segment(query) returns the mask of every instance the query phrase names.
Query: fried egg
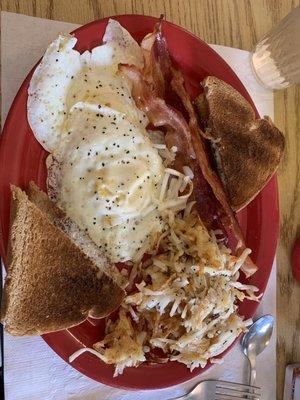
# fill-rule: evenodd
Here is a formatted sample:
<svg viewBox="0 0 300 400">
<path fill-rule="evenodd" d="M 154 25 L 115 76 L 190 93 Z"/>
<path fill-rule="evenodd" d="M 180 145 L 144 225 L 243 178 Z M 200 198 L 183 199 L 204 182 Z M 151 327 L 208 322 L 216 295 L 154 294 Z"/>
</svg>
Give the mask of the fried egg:
<svg viewBox="0 0 300 400">
<path fill-rule="evenodd" d="M 119 77 L 117 73 L 119 63 L 133 64 L 139 67 L 143 66 L 143 57 L 140 47 L 130 35 L 117 21 L 110 19 L 103 40 L 103 44 L 81 54 L 74 48 L 78 39 L 71 35 L 61 35 L 51 43 L 41 61 L 35 70 L 29 86 L 27 108 L 28 121 L 36 138 L 47 151 L 52 152 L 60 145 L 60 141 L 64 139 L 66 132 L 65 126 L 70 108 L 78 102 L 85 101 L 104 104 L 126 114 L 128 118 L 134 122 L 147 124 L 146 116 L 138 110 L 130 94 L 130 86 L 126 80 Z"/>
<path fill-rule="evenodd" d="M 138 67 L 143 67 L 143 57 L 140 47 L 123 27 L 116 21 L 110 19 L 103 40 L 103 44 L 81 54 L 74 49 L 77 40 L 69 35 L 61 35 L 51 44 L 33 75 L 29 88 L 28 109 L 28 119 L 36 138 L 51 155 L 48 161 L 48 192 L 62 210 L 86 232 L 112 262 L 138 261 L 148 249 L 153 248 L 158 235 L 162 232 L 163 226 L 157 203 L 165 169 L 160 156 L 149 139 L 146 129 L 148 121 L 146 117 L 136 106 L 131 94 L 131 85 L 118 75 L 118 63 L 134 64 Z"/>
<path fill-rule="evenodd" d="M 101 248 L 111 261 L 116 262 L 129 260 L 136 261 L 149 249 L 163 227 L 160 215 L 155 202 L 158 198 L 164 171 L 162 160 L 157 151 L 141 128 L 127 119 L 125 115 L 107 107 L 84 102 L 75 104 L 71 109 L 68 121 L 68 137 L 61 153 L 57 154 L 59 168 L 49 168 L 49 181 L 59 183 L 60 190 L 54 195 L 58 204 L 82 229 L 86 231 L 94 242 Z M 57 184 L 51 187 L 58 188 Z"/>
</svg>

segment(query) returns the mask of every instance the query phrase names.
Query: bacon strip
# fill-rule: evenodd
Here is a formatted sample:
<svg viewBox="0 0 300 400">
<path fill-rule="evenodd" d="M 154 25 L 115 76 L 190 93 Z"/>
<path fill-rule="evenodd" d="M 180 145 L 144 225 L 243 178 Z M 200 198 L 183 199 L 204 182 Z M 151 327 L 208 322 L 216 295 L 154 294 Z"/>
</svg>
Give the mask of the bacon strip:
<svg viewBox="0 0 300 400">
<path fill-rule="evenodd" d="M 151 84 L 151 88 L 156 94 L 158 96 L 165 99 L 166 89 L 166 82 L 171 80 L 170 70 L 171 72 L 171 62 L 167 48 L 166 39 L 161 35 L 161 30 L 162 18 L 155 26 L 154 31 L 146 36 L 142 41 L 141 46 L 143 52 L 144 58 L 144 65 L 143 76 L 146 81 Z M 159 60 L 159 62 L 152 62 L 155 60 Z"/>
<path fill-rule="evenodd" d="M 216 198 L 222 206 L 228 218 L 228 223 L 238 241 L 237 247 L 239 248 L 243 246 L 245 247 L 244 239 L 239 225 L 229 203 L 221 182 L 217 175 L 212 169 L 201 138 L 201 134 L 194 108 L 184 86 L 184 79 L 180 71 L 176 70 L 173 67 L 172 72 L 173 77 L 171 83 L 172 87 L 181 99 L 189 115 L 189 125 L 192 138 L 192 142 L 196 157 L 202 170 L 204 177 L 211 187 Z"/>
<path fill-rule="evenodd" d="M 165 100 L 168 105 L 183 113 L 185 112 L 180 99 L 176 93 L 169 84 L 172 78 L 172 62 L 169 55 L 165 38 L 162 36 L 161 31 L 162 19 L 155 25 L 154 31 L 143 39 L 141 45 L 144 57 L 144 62 L 143 77 L 150 86 L 152 91 L 159 97 Z"/>
<path fill-rule="evenodd" d="M 178 111 L 167 105 L 165 101 L 154 94 L 147 82 L 138 68 L 134 66 L 120 65 L 119 68 L 120 73 L 132 82 L 132 95 L 136 103 L 137 107 L 144 111 L 147 115 L 151 123 L 156 127 L 166 127 L 169 135 L 174 137 L 174 144 L 180 148 L 184 147 L 186 150 L 186 158 L 195 159 L 195 153 L 191 141 L 188 125 L 186 121 Z"/>
<path fill-rule="evenodd" d="M 172 79 L 171 84 L 173 89 L 181 99 L 183 104 L 189 115 L 189 124 L 192 137 L 192 141 L 195 152 L 203 173 L 204 177 L 211 187 L 216 198 L 222 206 L 225 213 L 228 218 L 228 225 L 231 229 L 237 240 L 237 249 L 236 247 L 237 254 L 241 254 L 246 248 L 245 241 L 240 226 L 230 205 L 222 184 L 218 176 L 212 169 L 206 152 L 204 146 L 200 129 L 195 111 L 184 85 L 184 79 L 181 72 L 172 68 Z M 245 274 L 249 276 L 256 272 L 257 268 L 249 256 L 247 258 L 242 269 Z"/>
</svg>

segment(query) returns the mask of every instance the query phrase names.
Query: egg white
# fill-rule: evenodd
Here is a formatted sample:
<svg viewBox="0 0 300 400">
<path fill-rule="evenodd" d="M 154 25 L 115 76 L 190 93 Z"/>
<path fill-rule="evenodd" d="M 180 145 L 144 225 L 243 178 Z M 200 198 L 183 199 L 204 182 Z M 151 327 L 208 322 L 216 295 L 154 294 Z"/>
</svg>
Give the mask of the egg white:
<svg viewBox="0 0 300 400">
<path fill-rule="evenodd" d="M 161 183 L 164 173 L 164 169 L 161 158 L 142 128 L 128 120 L 125 115 L 107 107 L 83 102 L 79 102 L 72 107 L 68 121 L 68 135 L 61 152 L 56 154 L 56 158 L 59 162 L 59 169 L 49 168 L 49 179 L 53 182 L 60 182 L 60 189 L 56 195 L 58 204 L 81 228 L 85 230 L 96 244 L 101 247 L 110 260 L 114 262 L 130 260 L 136 261 L 150 248 L 157 237 L 163 226 L 155 199 L 158 199 Z"/>
<path fill-rule="evenodd" d="M 51 43 L 41 61 L 35 70 L 29 86 L 27 108 L 28 121 L 36 138 L 47 151 L 52 152 L 59 146 L 66 133 L 65 126 L 70 108 L 79 101 L 86 101 L 97 104 L 101 103 L 127 114 L 128 118 L 133 121 L 147 123 L 145 116 L 135 106 L 134 102 L 130 95 L 130 87 L 127 81 L 116 75 L 119 63 L 133 64 L 139 67 L 143 67 L 143 57 L 140 47 L 130 35 L 117 21 L 110 19 L 103 40 L 103 44 L 81 54 L 74 48 L 78 39 L 71 35 L 61 35 Z"/>
</svg>

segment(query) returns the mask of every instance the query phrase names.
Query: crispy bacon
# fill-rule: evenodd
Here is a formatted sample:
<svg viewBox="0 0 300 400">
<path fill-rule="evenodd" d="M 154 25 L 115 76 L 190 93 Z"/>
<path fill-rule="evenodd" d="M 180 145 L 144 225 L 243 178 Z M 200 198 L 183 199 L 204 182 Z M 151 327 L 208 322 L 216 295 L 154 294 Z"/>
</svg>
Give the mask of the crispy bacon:
<svg viewBox="0 0 300 400">
<path fill-rule="evenodd" d="M 216 198 L 222 206 L 227 217 L 227 222 L 232 229 L 238 241 L 237 247 L 239 248 L 245 245 L 242 232 L 228 201 L 227 196 L 220 180 L 214 171 L 211 167 L 203 142 L 201 138 L 201 134 L 195 111 L 193 106 L 184 86 L 184 79 L 181 72 L 172 68 L 172 79 L 171 84 L 173 89 L 181 99 L 189 115 L 189 126 L 192 137 L 192 141 L 195 153 L 205 179 L 211 187 Z"/>
<path fill-rule="evenodd" d="M 143 39 L 141 46 L 144 57 L 144 62 L 143 77 L 151 87 L 151 90 L 159 97 L 164 99 L 168 105 L 170 105 L 177 110 L 184 113 L 185 111 L 180 99 L 176 93 L 169 84 L 172 78 L 172 64 L 167 47 L 167 43 L 161 32 L 162 17 L 159 22 L 155 26 L 154 31 Z"/>
<path fill-rule="evenodd" d="M 188 125 L 186 121 L 179 112 L 170 106 L 167 105 L 165 101 L 154 94 L 147 82 L 143 77 L 142 73 L 136 66 L 120 65 L 119 70 L 122 75 L 127 77 L 132 83 L 132 95 L 138 107 L 146 113 L 151 123 L 156 127 L 166 127 L 168 136 L 172 137 L 173 143 L 179 148 L 185 148 L 186 152 L 185 157 L 188 159 L 195 159 L 195 153 L 192 144 Z"/>
<path fill-rule="evenodd" d="M 145 64 L 143 72 L 144 79 L 151 84 L 151 88 L 156 94 L 158 96 L 165 99 L 166 89 L 166 83 L 171 80 L 170 70 L 171 72 L 171 63 L 169 55 L 165 38 L 161 34 L 161 28 L 162 18 L 155 26 L 154 31 L 146 36 L 141 43 L 141 47 L 143 52 L 144 58 L 144 64 Z M 152 62 L 156 60 L 159 62 Z"/>
<path fill-rule="evenodd" d="M 184 85 L 184 79 L 181 72 L 172 67 L 172 79 L 171 84 L 173 89 L 180 98 L 189 115 L 189 125 L 192 136 L 192 143 L 204 177 L 210 186 L 216 198 L 222 206 L 223 209 L 226 216 L 227 225 L 225 221 L 225 226 L 229 226 L 237 240 L 237 253 L 240 254 L 244 251 L 246 247 L 244 238 L 239 224 L 232 209 L 220 179 L 211 167 L 204 145 L 200 129 L 195 111 L 189 96 Z M 251 275 L 257 270 L 257 266 L 253 262 L 249 256 L 247 258 L 242 269 L 248 277 Z"/>
<path fill-rule="evenodd" d="M 123 65 L 119 66 L 120 72 L 132 82 L 132 94 L 137 106 L 146 113 L 151 123 L 156 127 L 164 127 L 166 131 L 165 141 L 168 147 L 176 146 L 178 150 L 176 156 L 174 168 L 181 170 L 186 165 L 192 169 L 194 176 L 194 190 L 193 194 L 199 215 L 208 228 L 212 229 L 216 227 L 216 222 L 222 221 L 223 225 L 230 228 L 237 240 L 237 254 L 243 252 L 246 246 L 240 227 L 231 208 L 221 182 L 211 167 L 205 148 L 196 114 L 190 99 L 186 91 L 182 74 L 172 66 L 165 40 L 161 34 L 161 21 L 152 33 L 145 38 L 142 44 L 145 60 L 145 67 L 142 72 L 133 66 Z M 248 257 L 244 265 L 243 270 L 248 277 L 258 269 L 250 258 Z M 182 106 L 187 113 L 188 117 L 188 123 L 181 112 L 174 108 L 173 98 L 177 104 L 179 98 Z M 167 82 L 171 82 L 171 87 L 167 87 Z"/>
</svg>

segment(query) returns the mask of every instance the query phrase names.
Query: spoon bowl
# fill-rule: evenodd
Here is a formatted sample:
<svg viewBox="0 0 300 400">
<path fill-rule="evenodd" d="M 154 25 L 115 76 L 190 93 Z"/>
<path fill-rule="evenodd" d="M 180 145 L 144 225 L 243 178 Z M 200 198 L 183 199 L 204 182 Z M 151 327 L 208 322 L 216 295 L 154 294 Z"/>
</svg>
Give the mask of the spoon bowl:
<svg viewBox="0 0 300 400">
<path fill-rule="evenodd" d="M 254 322 L 249 329 L 249 330 L 243 337 L 242 341 L 242 345 L 243 351 L 246 356 L 253 355 L 258 356 L 265 348 L 269 343 L 272 335 L 274 323 L 274 317 L 271 315 L 265 315 Z"/>
</svg>

